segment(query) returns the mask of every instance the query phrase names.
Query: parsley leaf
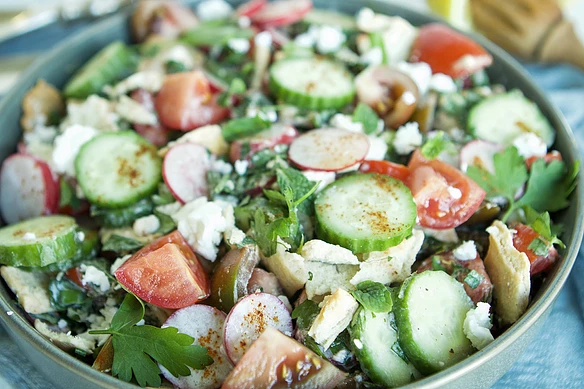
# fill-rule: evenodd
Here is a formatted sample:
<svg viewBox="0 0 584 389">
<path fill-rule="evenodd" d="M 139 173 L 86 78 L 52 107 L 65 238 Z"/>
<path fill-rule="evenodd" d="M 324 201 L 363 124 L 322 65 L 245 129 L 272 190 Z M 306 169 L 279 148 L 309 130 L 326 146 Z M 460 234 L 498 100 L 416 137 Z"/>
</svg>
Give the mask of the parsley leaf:
<svg viewBox="0 0 584 389">
<path fill-rule="evenodd" d="M 528 206 L 524 208 L 526 219 L 526 223 L 537 233 L 542 237 L 546 247 L 544 253 L 540 243 L 535 243 L 536 239 L 531 243 L 529 248 L 537 255 L 547 255 L 550 245 L 556 244 L 565 249 L 565 244 L 560 240 L 552 229 L 550 214 L 546 212 L 539 214 L 531 207 Z M 539 254 L 535 251 L 538 250 L 544 254 Z M 531 245 L 535 245 L 532 249 Z"/>
<path fill-rule="evenodd" d="M 137 250 L 143 247 L 144 245 L 143 243 L 134 239 L 114 234 L 105 242 L 102 248 L 103 251 L 110 251 L 118 253 L 118 254 L 123 253 L 132 252 Z"/>
<path fill-rule="evenodd" d="M 382 283 L 371 281 L 363 281 L 357 285 L 356 290 L 351 293 L 356 300 L 366 309 L 375 313 L 382 313 L 389 312 L 392 308 L 393 304 L 390 291 Z"/>
<path fill-rule="evenodd" d="M 185 72 L 189 69 L 181 62 L 173 60 L 170 60 L 166 62 L 166 72 L 169 74 L 184 72 Z"/>
<path fill-rule="evenodd" d="M 233 104 L 233 97 L 245 93 L 246 89 L 246 85 L 244 81 L 240 78 L 234 78 L 231 82 L 227 90 L 220 94 L 217 100 L 218 104 L 224 107 L 231 107 Z"/>
<path fill-rule="evenodd" d="M 306 300 L 299 305 L 292 311 L 291 318 L 297 320 L 297 325 L 299 329 L 307 329 L 310 327 L 320 311 L 317 303 L 311 300 Z"/>
<path fill-rule="evenodd" d="M 363 129 L 366 134 L 370 134 L 376 131 L 378 127 L 379 119 L 378 115 L 372 108 L 367 105 L 363 103 L 359 103 L 353 113 L 352 120 L 354 122 L 363 124 Z"/>
<path fill-rule="evenodd" d="M 292 168 L 277 169 L 277 182 L 278 186 L 282 192 L 288 188 L 294 193 L 294 201 L 297 201 L 313 188 L 314 182 L 305 177 L 300 171 Z M 308 197 L 308 201 L 304 201 L 298 205 L 300 211 L 308 215 L 313 215 L 313 201 Z"/>
<path fill-rule="evenodd" d="M 153 214 L 158 218 L 160 225 L 160 226 L 156 232 L 157 233 L 164 235 L 169 233 L 175 230 L 177 226 L 175 222 L 170 215 L 167 214 L 156 210 L 154 210 Z"/>
<path fill-rule="evenodd" d="M 262 118 L 259 115 L 254 117 L 245 117 L 231 120 L 224 124 L 222 128 L 222 134 L 226 141 L 230 142 L 245 137 L 254 135 L 270 127 L 271 126 L 271 122 Z"/>
<path fill-rule="evenodd" d="M 427 140 L 421 148 L 420 150 L 424 158 L 431 160 L 436 158 L 446 149 L 450 142 L 445 139 L 443 131 L 439 131 L 433 138 Z"/>
<path fill-rule="evenodd" d="M 196 369 L 201 369 L 213 363 L 213 359 L 207 354 L 207 350 L 201 346 L 192 344 L 194 340 L 191 336 L 178 333 L 177 329 L 173 327 L 160 328 L 148 325 L 135 326 L 144 316 L 144 306 L 141 300 L 131 294 L 127 294 L 118 311 L 114 316 L 109 329 L 89 331 L 90 334 L 112 334 L 112 343 L 114 351 L 112 374 L 122 380 L 130 383 L 133 376 L 141 387 L 150 386 L 159 387 L 162 382 L 160 376 L 161 371 L 156 362 L 160 363 L 174 376 L 187 376 L 191 374 L 189 367 Z"/>
</svg>

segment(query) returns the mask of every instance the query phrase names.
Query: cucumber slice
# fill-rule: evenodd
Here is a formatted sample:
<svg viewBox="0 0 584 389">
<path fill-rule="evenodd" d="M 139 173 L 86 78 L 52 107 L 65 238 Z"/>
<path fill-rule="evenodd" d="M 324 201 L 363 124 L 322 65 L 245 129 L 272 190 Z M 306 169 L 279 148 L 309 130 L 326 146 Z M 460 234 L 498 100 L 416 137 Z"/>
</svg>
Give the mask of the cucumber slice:
<svg viewBox="0 0 584 389">
<path fill-rule="evenodd" d="M 363 371 L 377 384 L 389 387 L 394 387 L 406 384 L 421 376 L 416 368 L 408 361 L 400 347 L 393 313 L 373 313 L 361 307 L 355 315 L 349 329 L 353 349 Z"/>
<path fill-rule="evenodd" d="M 469 340 L 464 334 L 463 325 L 467 312 L 475 306 L 465 291 L 463 285 L 447 274 L 441 271 L 426 271 L 412 276 L 403 283 L 394 307 L 394 311 L 399 331 L 399 342 L 406 355 L 422 374 L 430 374 L 446 368 L 465 358 L 473 352 L 473 348 Z"/>
<path fill-rule="evenodd" d="M 161 159 L 158 155 L 155 147 L 139 135 L 132 131 L 123 131 L 106 133 L 99 135 L 83 145 L 76 159 L 75 164 L 78 182 L 88 200 L 92 203 L 105 208 L 114 208 L 127 206 L 155 192 L 161 179 Z"/>
<path fill-rule="evenodd" d="M 134 71 L 137 63 L 136 56 L 134 52 L 122 42 L 118 41 L 110 44 L 104 48 L 93 57 L 77 72 L 65 86 L 64 93 L 67 98 L 72 98 L 83 99 L 92 94 L 97 94 L 101 92 L 104 86 L 121 79 L 126 75 Z"/>
<path fill-rule="evenodd" d="M 355 17 L 346 14 L 331 10 L 321 9 L 312 9 L 309 13 L 304 16 L 303 22 L 308 24 L 321 25 L 337 26 L 346 31 L 355 30 L 357 29 L 357 25 Z"/>
<path fill-rule="evenodd" d="M 353 78 L 351 74 L 342 64 L 319 58 L 291 58 L 278 61 L 270 68 L 270 88 L 277 98 L 287 103 L 308 109 L 319 110 L 332 108 L 339 109 L 353 101 L 355 93 Z"/>
<path fill-rule="evenodd" d="M 472 108 L 469 113 L 468 122 L 469 131 L 478 138 L 507 146 L 509 146 L 516 137 L 526 132 L 532 132 L 544 140 L 549 148 L 554 142 L 555 131 L 534 102 L 528 99 L 518 89 L 506 93 L 495 95 L 485 99 Z"/>
<path fill-rule="evenodd" d="M 126 207 L 114 209 L 105 209 L 95 206 L 91 206 L 91 216 L 94 217 L 99 225 L 108 228 L 117 228 L 131 226 L 136 219 L 146 216 L 151 215 L 153 211 L 154 205 L 150 198 L 145 198 Z"/>
<path fill-rule="evenodd" d="M 317 197 L 315 201 L 315 207 L 317 223 L 317 236 L 322 240 L 345 247 L 356 253 L 376 251 L 383 251 L 392 246 L 398 245 L 401 241 L 410 236 L 416 220 L 416 206 L 410 191 L 401 181 L 389 176 L 377 174 L 354 174 L 340 179 L 326 187 Z"/>
<path fill-rule="evenodd" d="M 31 219 L 15 224 L 0 229 L 0 263 L 10 266 L 40 267 L 49 265 L 58 262 L 67 261 L 78 253 L 80 239 L 75 220 L 71 217 L 59 215 L 47 216 Z"/>
</svg>

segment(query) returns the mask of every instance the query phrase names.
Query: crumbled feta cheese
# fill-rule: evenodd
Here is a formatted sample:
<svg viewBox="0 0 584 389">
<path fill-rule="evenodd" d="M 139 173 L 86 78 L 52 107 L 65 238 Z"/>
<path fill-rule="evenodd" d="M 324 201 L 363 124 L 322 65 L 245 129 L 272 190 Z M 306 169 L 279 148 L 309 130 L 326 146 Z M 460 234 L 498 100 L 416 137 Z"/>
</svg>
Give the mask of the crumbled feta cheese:
<svg viewBox="0 0 584 389">
<path fill-rule="evenodd" d="M 411 105 L 415 104 L 417 100 L 415 96 L 412 92 L 408 91 L 405 91 L 401 97 L 401 98 L 406 105 Z"/>
<path fill-rule="evenodd" d="M 223 212 L 222 206 L 216 202 L 209 202 L 206 197 L 201 197 L 184 205 L 180 210 L 171 216 L 176 223 L 178 230 L 185 238 L 194 251 L 208 260 L 215 261 L 217 257 L 218 250 L 217 246 L 221 243 L 222 238 L 225 231 L 232 227 L 232 223 L 227 220 Z"/>
<path fill-rule="evenodd" d="M 181 209 L 181 204 L 178 202 L 173 202 L 173 203 L 162 205 L 156 207 L 156 210 L 170 216 L 171 215 L 175 214 L 177 212 Z"/>
<path fill-rule="evenodd" d="M 430 237 L 442 242 L 449 243 L 458 243 L 459 239 L 455 229 L 453 228 L 449 229 L 439 230 L 427 228 L 422 228 L 422 229 L 426 236 Z"/>
<path fill-rule="evenodd" d="M 338 353 L 333 354 L 332 358 L 331 359 L 336 362 L 338 363 L 342 363 L 349 357 L 350 353 L 347 349 L 342 349 L 337 352 Z"/>
<path fill-rule="evenodd" d="M 547 151 L 547 146 L 545 142 L 539 137 L 535 133 L 527 132 L 520 135 L 513 140 L 512 145 L 516 147 L 519 153 L 523 158 L 527 159 L 531 157 L 542 157 L 546 155 Z"/>
<path fill-rule="evenodd" d="M 229 174 L 233 171 L 233 167 L 231 164 L 220 159 L 213 159 L 211 162 L 211 170 L 217 172 L 221 174 Z"/>
<path fill-rule="evenodd" d="M 113 275 L 130 257 L 131 259 L 131 255 L 125 255 L 125 256 L 117 258 L 113 263 L 110 268 L 110 271 Z"/>
<path fill-rule="evenodd" d="M 117 113 L 115 112 L 113 103 L 96 95 L 92 95 L 82 102 L 76 102 L 70 101 L 67 105 L 67 116 L 61 125 L 61 129 L 75 125 L 79 125 L 89 127 L 103 131 L 118 131 L 119 129 L 117 122 L 119 118 Z"/>
<path fill-rule="evenodd" d="M 250 44 L 249 40 L 242 38 L 233 38 L 228 41 L 228 45 L 233 51 L 237 53 L 244 54 L 248 52 L 250 48 Z"/>
<path fill-rule="evenodd" d="M 469 260 L 473 260 L 476 258 L 477 254 L 476 246 L 474 241 L 470 240 L 471 241 L 465 241 L 453 250 L 454 257 L 458 260 L 464 261 Z"/>
<path fill-rule="evenodd" d="M 397 69 L 409 76 L 413 80 L 417 86 L 421 97 L 423 95 L 428 91 L 432 77 L 432 71 L 430 66 L 426 62 L 411 63 L 403 61 L 396 64 Z"/>
<path fill-rule="evenodd" d="M 379 47 L 374 47 L 360 56 L 360 61 L 365 64 L 373 66 L 380 65 L 382 64 L 383 60 L 383 52 L 381 48 Z"/>
<path fill-rule="evenodd" d="M 328 243 L 317 239 L 313 239 L 304 244 L 300 253 L 304 257 L 306 261 L 316 261 L 331 264 L 344 264 L 359 265 L 359 259 L 349 250 L 340 246 Z"/>
<path fill-rule="evenodd" d="M 195 56 L 192 49 L 186 45 L 178 44 L 173 46 L 162 54 L 161 59 L 164 63 L 171 61 L 176 62 L 182 64 L 185 68 L 190 69 L 195 68 Z M 147 88 L 143 88 L 153 92 L 157 92 L 161 87 L 164 80 L 165 75 L 159 72 L 155 72 L 160 76 L 160 80 L 152 80 L 153 84 Z"/>
<path fill-rule="evenodd" d="M 378 32 L 386 29 L 390 26 L 391 22 L 391 17 L 381 14 L 377 14 L 369 8 L 362 8 L 357 14 L 356 19 L 357 25 L 360 30 L 366 32 Z"/>
<path fill-rule="evenodd" d="M 311 48 L 315 45 L 316 41 L 316 38 L 311 34 L 309 29 L 309 31 L 298 35 L 294 40 L 295 45 L 301 47 L 307 48 Z"/>
<path fill-rule="evenodd" d="M 71 177 L 75 177 L 76 173 L 74 163 L 77 155 L 82 146 L 98 134 L 98 132 L 95 128 L 78 125 L 72 125 L 65 130 L 62 134 L 56 137 L 54 147 L 52 158 L 56 174 L 65 174 Z"/>
<path fill-rule="evenodd" d="M 36 234 L 32 232 L 27 232 L 23 235 L 22 239 L 28 241 L 36 239 Z"/>
<path fill-rule="evenodd" d="M 322 308 L 310 328 L 308 333 L 318 344 L 322 345 L 324 349 L 328 349 L 336 338 L 350 323 L 354 314 L 359 306 L 359 303 L 346 291 L 339 288 L 332 295 L 325 297 Z"/>
<path fill-rule="evenodd" d="M 438 73 L 431 76 L 429 88 L 440 93 L 448 93 L 457 91 L 457 87 L 452 78 L 449 76 L 442 73 Z"/>
<path fill-rule="evenodd" d="M 394 65 L 402 61 L 406 61 L 409 57 L 413 44 L 418 35 L 418 29 L 411 24 L 406 20 L 400 17 L 389 17 L 388 25 L 384 30 L 382 34 L 382 40 L 387 61 L 390 65 Z"/>
<path fill-rule="evenodd" d="M 344 130 L 354 132 L 363 133 L 364 131 L 362 123 L 358 122 L 354 122 L 351 115 L 346 115 L 337 113 L 330 119 L 329 124 L 333 127 Z"/>
<path fill-rule="evenodd" d="M 31 143 L 52 143 L 57 135 L 57 128 L 53 126 L 36 125 L 33 130 L 34 131 L 25 132 L 23 136 L 24 141 L 27 145 Z"/>
<path fill-rule="evenodd" d="M 397 153 L 401 155 L 406 155 L 410 153 L 422 145 L 423 139 L 422 135 L 419 130 L 418 122 L 411 122 L 405 124 L 399 128 L 396 132 L 395 137 L 393 141 L 393 145 Z"/>
<path fill-rule="evenodd" d="M 161 89 L 165 75 L 161 73 L 152 71 L 142 71 L 133 74 L 125 79 L 121 81 L 109 90 L 109 95 L 113 97 L 125 95 L 129 92 L 138 89 L 143 89 L 153 93 L 157 92 Z"/>
<path fill-rule="evenodd" d="M 84 286 L 90 283 L 99 288 L 99 290 L 103 293 L 107 292 L 110 288 L 110 283 L 109 279 L 105 273 L 101 270 L 92 265 L 88 266 L 81 263 L 80 270 L 83 274 L 81 281 Z"/>
<path fill-rule="evenodd" d="M 207 0 L 198 4 L 196 8 L 196 13 L 199 18 L 204 21 L 228 18 L 232 13 L 233 9 L 228 3 L 223 0 Z"/>
<path fill-rule="evenodd" d="M 84 241 L 85 237 L 85 233 L 82 231 L 78 231 L 76 235 L 77 240 L 80 242 Z"/>
<path fill-rule="evenodd" d="M 383 160 L 387 152 L 388 148 L 387 144 L 381 137 L 371 136 L 368 136 L 370 147 L 368 152 L 365 158 L 367 160 Z"/>
<path fill-rule="evenodd" d="M 458 188 L 450 186 L 448 186 L 447 189 L 447 191 L 452 198 L 456 200 L 461 198 L 462 197 L 462 193 Z"/>
<path fill-rule="evenodd" d="M 254 41 L 255 45 L 260 46 L 266 48 L 270 48 L 272 45 L 272 37 L 270 33 L 266 31 L 264 31 L 254 36 Z"/>
<path fill-rule="evenodd" d="M 150 215 L 148 216 L 142 217 L 135 220 L 133 224 L 133 228 L 136 234 L 142 236 L 146 236 L 155 233 L 160 227 L 160 222 L 158 218 L 154 215 Z"/>
<path fill-rule="evenodd" d="M 241 28 L 249 28 L 251 25 L 251 20 L 249 17 L 245 16 L 242 16 L 238 18 L 238 26 Z"/>
<path fill-rule="evenodd" d="M 237 174 L 241 176 L 245 175 L 247 171 L 249 165 L 249 161 L 245 160 L 236 160 L 234 164 L 234 168 Z"/>
<path fill-rule="evenodd" d="M 317 50 L 322 53 L 329 53 L 338 51 L 346 40 L 346 36 L 342 31 L 340 27 L 334 27 L 332 26 L 324 25 L 320 27 L 318 37 L 316 44 Z"/>
<path fill-rule="evenodd" d="M 363 348 L 363 345 L 361 341 L 359 340 L 361 339 L 354 339 L 353 342 L 357 349 L 359 349 L 359 350 Z"/>
<path fill-rule="evenodd" d="M 335 172 L 317 171 L 305 170 L 301 172 L 307 179 L 313 182 L 319 182 L 319 185 L 316 190 L 317 193 L 324 189 L 326 186 L 335 181 L 336 176 Z"/>
<path fill-rule="evenodd" d="M 464 320 L 463 329 L 466 336 L 471 342 L 476 349 L 481 350 L 493 341 L 494 341 L 494 338 L 490 331 L 492 327 L 491 319 L 489 315 L 490 307 L 489 303 L 478 302 L 477 307 L 468 311 Z"/>
<path fill-rule="evenodd" d="M 157 116 L 137 101 L 123 94 L 115 106 L 115 110 L 118 115 L 129 122 L 132 123 L 147 125 L 155 125 L 158 121 Z"/>
<path fill-rule="evenodd" d="M 475 69 L 480 69 L 486 67 L 490 65 L 492 61 L 491 55 L 477 55 L 467 54 L 460 58 L 456 62 L 453 66 L 454 70 Z"/>
</svg>

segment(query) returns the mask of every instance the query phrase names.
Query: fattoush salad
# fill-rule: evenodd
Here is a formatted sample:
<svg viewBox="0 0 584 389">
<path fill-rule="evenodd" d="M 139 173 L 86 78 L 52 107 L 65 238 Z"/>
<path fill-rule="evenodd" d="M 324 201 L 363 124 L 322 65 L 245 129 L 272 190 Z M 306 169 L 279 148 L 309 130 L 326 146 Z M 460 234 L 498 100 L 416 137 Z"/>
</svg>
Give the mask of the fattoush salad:
<svg viewBox="0 0 584 389">
<path fill-rule="evenodd" d="M 579 168 L 565 163 L 560 153 L 551 149 L 556 133 L 539 108 L 519 91 L 489 82 L 488 69 L 494 59 L 480 44 L 442 24 L 414 26 L 404 19 L 363 8 L 354 16 L 313 8 L 312 0 L 253 0 L 234 9 L 223 0 L 204 0 L 192 10 L 174 1 L 140 1 L 130 21 L 135 43 L 112 42 L 87 61 L 60 90 L 40 79 L 22 101 L 22 138 L 17 151 L 3 162 L 0 178 L 0 207 L 6 226 L 0 230 L 0 275 L 35 328 L 53 343 L 101 371 L 141 386 L 191 388 L 380 388 L 400 386 L 449 367 L 485 347 L 522 316 L 542 281 L 562 255 L 561 226 L 552 221 L 554 213 L 567 207 Z"/>
</svg>

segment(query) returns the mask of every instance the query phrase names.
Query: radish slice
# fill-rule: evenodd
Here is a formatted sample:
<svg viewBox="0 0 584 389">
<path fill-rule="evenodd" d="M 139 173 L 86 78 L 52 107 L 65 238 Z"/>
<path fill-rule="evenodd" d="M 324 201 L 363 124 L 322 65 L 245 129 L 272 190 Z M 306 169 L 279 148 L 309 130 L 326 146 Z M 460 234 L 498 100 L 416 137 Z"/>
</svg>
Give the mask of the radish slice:
<svg viewBox="0 0 584 389">
<path fill-rule="evenodd" d="M 312 0 L 280 0 L 266 5 L 250 17 L 252 21 L 264 28 L 290 25 L 299 21 L 313 8 Z"/>
<path fill-rule="evenodd" d="M 182 203 L 186 203 L 203 196 L 207 195 L 208 189 L 206 176 L 210 166 L 210 159 L 207 150 L 201 145 L 194 143 L 181 143 L 172 147 L 165 156 L 163 164 L 163 179 L 166 184 L 175 198 Z"/>
<path fill-rule="evenodd" d="M 352 167 L 356 164 L 362 162 L 365 158 L 369 150 L 369 141 L 366 135 L 362 134 L 334 128 L 327 128 L 309 131 L 296 139 L 291 145 L 289 151 L 289 159 L 300 168 L 304 170 L 327 171 L 338 171 Z"/>
<path fill-rule="evenodd" d="M 175 377 L 163 366 L 158 364 L 165 378 L 178 388 L 187 389 L 218 389 L 233 368 L 225 352 L 223 336 L 223 328 L 226 314 L 217 309 L 203 304 L 197 304 L 175 311 L 167 320 L 162 327 L 176 327 L 178 331 L 194 338 L 193 345 L 199 345 L 207 348 L 209 355 L 213 358 L 214 362 L 202 370 L 190 369 L 192 373 L 188 376 Z"/>
<path fill-rule="evenodd" d="M 9 224 L 15 223 L 26 219 L 54 213 L 58 210 L 60 194 L 58 178 L 52 172 L 47 163 L 26 154 L 14 154 L 4 161 L 0 174 L 0 208 L 4 221 Z"/>
<path fill-rule="evenodd" d="M 293 327 L 290 313 L 283 302 L 276 296 L 266 293 L 254 293 L 243 298 L 232 308 L 225 322 L 224 333 L 225 349 L 230 360 L 235 364 L 239 361 L 245 352 L 258 337 L 269 327 L 274 328 L 291 337 Z"/>
<path fill-rule="evenodd" d="M 272 273 L 265 270 L 259 268 L 255 268 L 252 273 L 247 285 L 248 293 L 254 293 L 259 291 L 277 296 L 284 295 L 282 288 L 279 282 L 277 277 Z"/>
<path fill-rule="evenodd" d="M 293 127 L 289 125 L 282 125 L 278 124 L 251 137 L 234 141 L 231 145 L 230 150 L 230 159 L 234 164 L 236 160 L 248 160 L 255 154 L 262 150 L 274 148 L 277 145 L 289 145 L 298 135 L 298 131 Z M 245 155 L 241 154 L 242 147 L 245 142 L 249 147 L 249 153 Z"/>
<path fill-rule="evenodd" d="M 494 155 L 502 151 L 502 149 L 500 145 L 483 140 L 473 140 L 466 144 L 460 151 L 460 165 L 461 171 L 466 172 L 469 165 L 481 166 L 490 173 L 494 174 L 495 170 L 494 163 Z"/>
<path fill-rule="evenodd" d="M 277 46 L 281 47 L 290 42 L 290 38 L 285 34 L 281 31 L 275 28 L 270 27 L 265 30 L 271 35 L 272 39 L 272 40 Z"/>
<path fill-rule="evenodd" d="M 252 0 L 241 5 L 237 8 L 235 12 L 237 16 L 243 17 L 247 17 L 251 18 L 255 14 L 267 5 L 267 0 Z"/>
</svg>

